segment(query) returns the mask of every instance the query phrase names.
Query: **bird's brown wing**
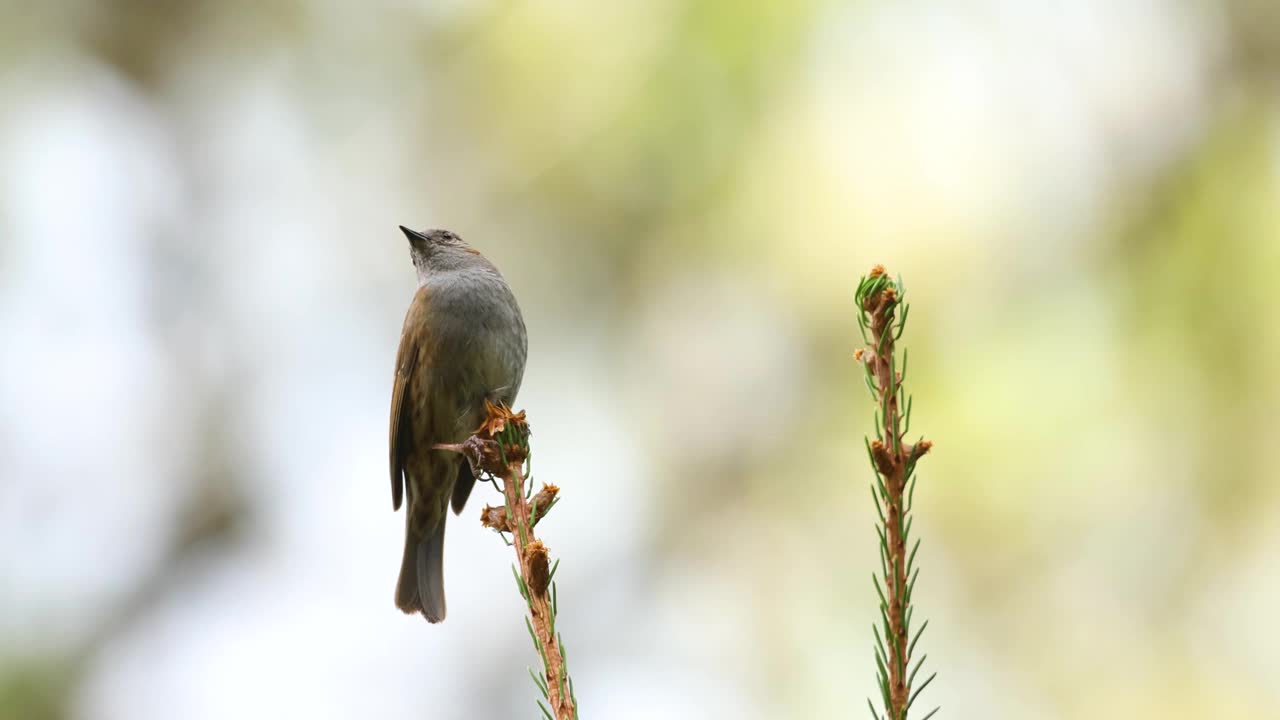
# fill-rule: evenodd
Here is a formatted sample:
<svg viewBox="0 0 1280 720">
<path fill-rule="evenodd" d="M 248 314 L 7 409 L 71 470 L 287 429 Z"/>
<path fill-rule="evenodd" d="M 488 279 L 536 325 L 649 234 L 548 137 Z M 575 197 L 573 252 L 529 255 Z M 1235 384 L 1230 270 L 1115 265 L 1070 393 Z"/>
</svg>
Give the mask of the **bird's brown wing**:
<svg viewBox="0 0 1280 720">
<path fill-rule="evenodd" d="M 409 387 L 421 349 L 427 345 L 428 338 L 423 336 L 427 331 L 426 316 L 428 293 L 426 287 L 420 287 L 416 293 L 407 312 L 396 360 L 396 368 L 391 403 L 389 441 L 389 458 L 393 505 L 393 510 L 398 510 L 402 502 L 404 489 L 403 471 L 405 458 L 410 450 L 411 438 L 407 436 L 409 428 L 407 423 L 401 423 L 407 409 L 404 405 L 404 398 L 410 394 Z"/>
</svg>

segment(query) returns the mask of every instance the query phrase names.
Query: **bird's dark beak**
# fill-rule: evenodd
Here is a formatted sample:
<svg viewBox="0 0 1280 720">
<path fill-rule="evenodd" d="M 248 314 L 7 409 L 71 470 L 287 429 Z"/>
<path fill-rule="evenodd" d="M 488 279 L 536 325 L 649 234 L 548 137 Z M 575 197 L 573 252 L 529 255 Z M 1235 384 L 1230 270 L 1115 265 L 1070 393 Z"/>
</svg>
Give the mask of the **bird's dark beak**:
<svg viewBox="0 0 1280 720">
<path fill-rule="evenodd" d="M 401 230 L 412 244 L 422 244 L 427 242 L 427 237 L 420 233 L 404 226 L 399 226 Z"/>
</svg>

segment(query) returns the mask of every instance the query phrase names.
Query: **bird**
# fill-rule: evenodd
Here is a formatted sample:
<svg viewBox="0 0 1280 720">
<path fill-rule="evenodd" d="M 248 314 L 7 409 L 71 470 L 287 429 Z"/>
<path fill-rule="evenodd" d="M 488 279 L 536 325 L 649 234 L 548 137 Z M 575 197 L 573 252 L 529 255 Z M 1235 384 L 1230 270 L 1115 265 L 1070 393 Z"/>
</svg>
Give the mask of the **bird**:
<svg viewBox="0 0 1280 720">
<path fill-rule="evenodd" d="M 406 614 L 420 613 L 431 624 L 445 620 L 446 607 L 443 583 L 443 545 L 448 506 L 458 515 L 464 507 L 476 481 L 469 463 L 459 454 L 433 448 L 438 444 L 460 443 L 483 423 L 486 401 L 511 407 L 521 386 L 528 350 L 527 330 L 512 289 L 495 266 L 453 232 L 439 228 L 420 232 L 400 226 L 410 245 L 410 255 L 417 272 L 418 286 L 406 314 L 396 358 L 390 413 L 389 452 L 393 510 L 406 506 L 406 531 L 402 563 L 395 593 L 395 605 Z"/>
</svg>

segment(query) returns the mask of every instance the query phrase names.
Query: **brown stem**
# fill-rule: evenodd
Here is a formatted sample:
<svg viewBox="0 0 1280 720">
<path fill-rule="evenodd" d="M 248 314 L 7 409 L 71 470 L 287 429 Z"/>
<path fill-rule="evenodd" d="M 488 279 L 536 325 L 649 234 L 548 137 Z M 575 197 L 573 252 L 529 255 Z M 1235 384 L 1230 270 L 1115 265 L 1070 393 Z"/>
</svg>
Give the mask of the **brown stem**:
<svg viewBox="0 0 1280 720">
<path fill-rule="evenodd" d="M 551 710 L 557 720 L 571 720 L 577 716 L 573 696 L 568 690 L 568 681 L 563 655 L 558 636 L 555 632 L 553 614 L 548 589 L 548 552 L 545 546 L 533 533 L 533 508 L 525 498 L 522 460 L 509 462 L 501 475 L 507 505 L 510 509 L 509 525 L 513 519 L 512 537 L 519 564 L 521 577 L 527 590 L 529 607 L 533 630 L 545 659 L 544 670 Z M 544 513 L 546 508 L 539 506 L 537 512 L 540 518 Z M 535 501 L 540 500 L 545 494 L 540 492 Z"/>
<path fill-rule="evenodd" d="M 889 563 L 886 592 L 889 627 L 887 668 L 889 689 L 889 717 L 893 720 L 905 720 L 910 695 L 907 673 L 909 665 L 906 617 L 908 608 L 906 568 L 906 540 L 904 536 L 904 492 L 906 484 L 906 469 L 916 449 L 904 446 L 900 428 L 901 420 L 898 385 L 902 379 L 893 371 L 894 337 L 894 308 L 897 302 L 896 292 L 891 286 L 867 298 L 865 309 L 870 313 L 871 346 L 868 361 L 877 381 L 879 411 L 883 421 L 883 438 L 872 443 L 873 461 L 883 480 L 886 498 L 882 498 Z"/>
<path fill-rule="evenodd" d="M 577 716 L 576 704 L 564 660 L 564 655 L 555 626 L 555 609 L 548 593 L 550 582 L 549 554 L 547 548 L 534 534 L 534 526 L 549 511 L 557 496 L 558 487 L 546 484 L 531 500 L 526 500 L 524 464 L 528 456 L 528 428 L 523 411 L 514 414 L 508 407 L 486 403 L 487 416 L 483 424 L 462 443 L 435 445 L 439 449 L 464 454 L 477 478 L 482 472 L 500 478 L 505 501 L 504 507 L 485 507 L 481 514 L 482 525 L 510 534 L 518 562 L 522 591 L 528 603 L 531 629 L 544 665 L 544 672 L 540 682 L 545 682 L 550 711 L 556 720 L 574 720 Z"/>
</svg>

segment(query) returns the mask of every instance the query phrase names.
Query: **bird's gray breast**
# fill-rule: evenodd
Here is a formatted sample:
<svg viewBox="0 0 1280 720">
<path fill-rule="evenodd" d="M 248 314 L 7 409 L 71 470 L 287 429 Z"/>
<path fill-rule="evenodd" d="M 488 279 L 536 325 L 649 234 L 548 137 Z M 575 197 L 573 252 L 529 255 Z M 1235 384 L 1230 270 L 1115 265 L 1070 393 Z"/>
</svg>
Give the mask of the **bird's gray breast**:
<svg viewBox="0 0 1280 720">
<path fill-rule="evenodd" d="M 527 354 L 527 334 L 520 310 L 509 287 L 498 272 L 486 266 L 436 274 L 430 280 L 432 325 L 437 334 L 436 363 L 432 370 L 434 391 L 450 397 L 459 433 L 472 431 L 483 416 L 483 403 L 486 398 L 512 404 L 520 387 Z"/>
</svg>

